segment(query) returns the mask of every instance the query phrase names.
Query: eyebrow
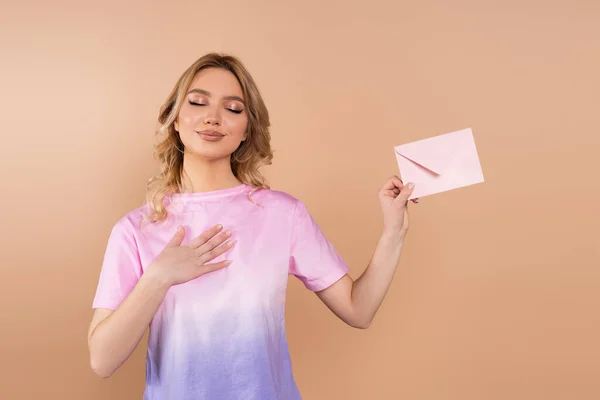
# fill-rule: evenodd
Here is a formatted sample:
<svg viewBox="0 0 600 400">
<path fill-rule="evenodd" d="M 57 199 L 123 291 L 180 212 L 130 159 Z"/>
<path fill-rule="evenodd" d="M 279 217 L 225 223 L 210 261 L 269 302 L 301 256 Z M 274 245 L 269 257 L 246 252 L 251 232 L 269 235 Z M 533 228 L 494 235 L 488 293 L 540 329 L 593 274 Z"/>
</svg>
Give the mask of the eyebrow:
<svg viewBox="0 0 600 400">
<path fill-rule="evenodd" d="M 205 90 L 201 89 L 193 89 L 189 91 L 188 94 L 194 93 L 198 93 L 211 97 L 211 93 Z M 243 99 L 237 96 L 225 96 L 224 99 L 227 100 L 235 100 L 240 102 L 244 104 L 245 106 L 245 103 Z"/>
</svg>

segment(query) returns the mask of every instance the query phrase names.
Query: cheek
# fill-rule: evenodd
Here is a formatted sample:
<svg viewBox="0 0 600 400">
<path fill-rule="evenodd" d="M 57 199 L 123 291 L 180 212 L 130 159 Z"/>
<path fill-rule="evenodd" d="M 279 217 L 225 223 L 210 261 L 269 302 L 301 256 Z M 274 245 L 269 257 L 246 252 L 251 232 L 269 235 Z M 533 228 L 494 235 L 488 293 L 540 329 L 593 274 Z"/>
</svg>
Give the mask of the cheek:
<svg viewBox="0 0 600 400">
<path fill-rule="evenodd" d="M 202 117 L 199 113 L 190 112 L 188 109 L 182 109 L 178 117 L 180 125 L 182 130 L 192 129 Z"/>
<path fill-rule="evenodd" d="M 235 118 L 230 118 L 224 121 L 227 125 L 224 126 L 230 133 L 241 140 L 243 137 L 247 127 L 247 118 L 241 117 L 237 117 Z"/>
<path fill-rule="evenodd" d="M 198 126 L 198 116 L 191 112 L 181 109 L 178 119 L 178 128 L 179 136 L 185 147 L 192 145 L 194 140 L 197 135 L 194 131 L 195 127 Z"/>
</svg>

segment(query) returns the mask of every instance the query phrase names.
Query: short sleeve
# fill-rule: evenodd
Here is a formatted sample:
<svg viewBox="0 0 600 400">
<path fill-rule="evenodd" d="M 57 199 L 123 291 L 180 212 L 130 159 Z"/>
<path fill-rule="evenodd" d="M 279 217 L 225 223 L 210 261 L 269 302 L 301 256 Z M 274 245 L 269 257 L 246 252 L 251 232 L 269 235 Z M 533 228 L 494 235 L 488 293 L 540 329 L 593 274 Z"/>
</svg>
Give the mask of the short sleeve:
<svg viewBox="0 0 600 400">
<path fill-rule="evenodd" d="M 302 202 L 298 200 L 293 214 L 289 273 L 300 279 L 309 290 L 318 291 L 325 289 L 340 279 L 348 272 L 349 268 L 342 258 L 327 239 Z"/>
<path fill-rule="evenodd" d="M 133 233 L 133 228 L 129 220 L 125 218 L 117 223 L 113 228 L 109 237 L 104 256 L 96 291 L 95 297 L 93 301 L 93 308 L 103 308 L 115 310 L 134 288 L 142 273 L 142 269 L 135 239 Z"/>
</svg>

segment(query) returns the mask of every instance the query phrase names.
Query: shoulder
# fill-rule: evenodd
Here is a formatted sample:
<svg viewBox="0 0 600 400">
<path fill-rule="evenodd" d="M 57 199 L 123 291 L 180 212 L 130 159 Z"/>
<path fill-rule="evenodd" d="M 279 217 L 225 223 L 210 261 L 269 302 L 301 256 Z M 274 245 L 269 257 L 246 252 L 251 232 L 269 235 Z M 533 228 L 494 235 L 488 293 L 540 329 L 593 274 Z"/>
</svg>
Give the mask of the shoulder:
<svg viewBox="0 0 600 400">
<path fill-rule="evenodd" d="M 291 211 L 295 209 L 298 205 L 302 204 L 301 200 L 289 193 L 281 190 L 258 188 L 260 189 L 253 189 L 249 194 L 250 198 L 257 203 L 270 208 L 275 208 L 286 209 Z"/>
<path fill-rule="evenodd" d="M 143 225 L 148 215 L 149 209 L 150 211 L 149 205 L 145 204 L 136 208 L 131 209 L 118 217 L 114 223 L 112 229 L 113 232 L 118 232 L 122 234 L 134 235 L 141 231 Z"/>
</svg>

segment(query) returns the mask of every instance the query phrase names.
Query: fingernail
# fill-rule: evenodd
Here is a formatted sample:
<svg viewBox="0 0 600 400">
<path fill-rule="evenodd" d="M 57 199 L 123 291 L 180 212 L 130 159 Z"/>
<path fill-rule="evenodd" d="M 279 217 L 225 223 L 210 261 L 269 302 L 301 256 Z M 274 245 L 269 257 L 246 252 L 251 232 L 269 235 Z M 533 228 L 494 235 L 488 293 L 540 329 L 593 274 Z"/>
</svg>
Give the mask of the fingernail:
<svg viewBox="0 0 600 400">
<path fill-rule="evenodd" d="M 408 186 L 408 188 L 412 190 L 414 187 L 415 186 L 414 183 L 409 183 Z"/>
<path fill-rule="evenodd" d="M 230 236 L 231 235 L 231 231 L 229 230 L 225 232 L 226 237 L 227 236 Z"/>
<path fill-rule="evenodd" d="M 221 229 L 224 227 L 220 224 L 219 224 L 215 227 L 220 230 Z"/>
</svg>

